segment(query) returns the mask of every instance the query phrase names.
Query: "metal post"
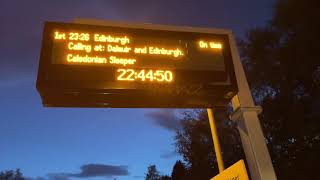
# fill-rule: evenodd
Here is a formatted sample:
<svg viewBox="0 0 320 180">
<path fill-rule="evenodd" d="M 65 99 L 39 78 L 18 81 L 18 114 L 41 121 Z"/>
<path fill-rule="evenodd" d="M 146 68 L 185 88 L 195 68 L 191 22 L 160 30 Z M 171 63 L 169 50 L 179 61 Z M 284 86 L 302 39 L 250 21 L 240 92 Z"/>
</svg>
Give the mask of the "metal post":
<svg viewBox="0 0 320 180">
<path fill-rule="evenodd" d="M 276 180 L 276 176 L 273 167 L 271 159 L 267 148 L 265 139 L 259 122 L 258 115 L 261 111 L 261 107 L 255 106 L 253 100 L 243 68 L 240 59 L 236 46 L 236 42 L 231 32 L 229 35 L 231 49 L 236 77 L 239 90 L 238 95 L 234 97 L 232 101 L 234 112 L 231 116 L 231 119 L 238 121 L 238 128 L 249 169 L 251 175 L 251 179 L 256 180 Z"/>
<path fill-rule="evenodd" d="M 214 116 L 213 109 L 209 108 L 207 110 L 209 122 L 210 124 L 212 138 L 216 156 L 217 158 L 218 167 L 220 174 L 224 169 L 224 165 L 221 151 L 220 144 L 218 137 L 217 130 L 216 128 Z"/>
</svg>

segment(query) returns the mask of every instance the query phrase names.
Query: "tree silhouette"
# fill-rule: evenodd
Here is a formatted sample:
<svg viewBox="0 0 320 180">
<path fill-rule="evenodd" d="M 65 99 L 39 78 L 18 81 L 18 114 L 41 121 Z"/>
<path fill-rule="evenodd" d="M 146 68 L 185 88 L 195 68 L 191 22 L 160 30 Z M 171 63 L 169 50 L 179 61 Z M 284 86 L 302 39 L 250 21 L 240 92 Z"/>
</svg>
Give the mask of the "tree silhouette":
<svg viewBox="0 0 320 180">
<path fill-rule="evenodd" d="M 156 167 L 156 165 L 150 165 L 148 168 L 148 170 L 145 177 L 146 180 L 160 180 L 160 176 L 161 177 Z"/>
<path fill-rule="evenodd" d="M 169 176 L 167 175 L 163 175 L 159 178 L 162 180 L 171 180 L 173 179 Z"/>
<path fill-rule="evenodd" d="M 145 175 L 145 179 L 148 180 L 171 180 L 172 178 L 170 176 L 166 175 L 160 175 L 159 171 L 157 170 L 156 165 L 151 165 L 147 167 L 149 168 L 148 169 L 146 174 Z"/>
<path fill-rule="evenodd" d="M 23 176 L 20 170 L 20 169 L 15 170 L 17 171 L 9 170 L 1 172 L 0 173 L 0 180 L 25 180 L 25 178 L 23 178 Z"/>
<path fill-rule="evenodd" d="M 316 172 L 317 168 L 314 164 L 318 163 L 320 159 L 318 152 L 320 152 L 320 63 L 319 45 L 320 35 L 320 14 L 316 13 L 320 6 L 320 2 L 316 0 L 308 0 L 304 1 L 294 0 L 279 0 L 276 4 L 272 20 L 265 27 L 255 28 L 248 32 L 245 39 L 239 43 L 243 62 L 245 65 L 250 84 L 257 100 L 262 106 L 264 110 L 260 117 L 276 172 L 279 179 L 310 179 L 314 177 L 314 173 L 304 173 L 307 172 Z"/>
<path fill-rule="evenodd" d="M 187 176 L 187 170 L 184 163 L 182 161 L 178 160 L 178 162 L 177 160 L 173 168 L 171 178 L 172 176 L 172 180 L 185 180 Z"/>
</svg>

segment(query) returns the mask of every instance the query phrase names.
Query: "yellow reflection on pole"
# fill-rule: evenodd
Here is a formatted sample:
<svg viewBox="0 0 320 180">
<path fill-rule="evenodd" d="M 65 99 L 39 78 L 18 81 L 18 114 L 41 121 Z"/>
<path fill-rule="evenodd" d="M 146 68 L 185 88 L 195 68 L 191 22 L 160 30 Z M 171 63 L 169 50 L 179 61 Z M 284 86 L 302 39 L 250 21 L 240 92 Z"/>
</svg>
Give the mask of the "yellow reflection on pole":
<svg viewBox="0 0 320 180">
<path fill-rule="evenodd" d="M 213 143 L 217 160 L 219 170 L 220 174 L 224 169 L 224 165 L 222 156 L 221 151 L 220 145 L 217 133 L 217 131 L 215 123 L 214 115 L 213 110 L 212 108 L 208 108 L 207 110 L 209 122 L 210 123 L 211 133 L 213 141 Z"/>
</svg>

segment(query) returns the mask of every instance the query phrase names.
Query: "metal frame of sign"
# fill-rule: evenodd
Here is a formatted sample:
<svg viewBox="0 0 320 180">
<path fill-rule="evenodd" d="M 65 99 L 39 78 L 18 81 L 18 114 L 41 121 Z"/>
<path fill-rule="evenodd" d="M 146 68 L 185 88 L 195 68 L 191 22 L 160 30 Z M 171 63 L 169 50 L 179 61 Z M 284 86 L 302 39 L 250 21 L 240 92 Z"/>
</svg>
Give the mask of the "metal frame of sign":
<svg viewBox="0 0 320 180">
<path fill-rule="evenodd" d="M 179 26 L 155 25 L 151 24 L 136 24 L 112 22 L 107 22 L 99 23 L 99 21 L 94 23 L 91 21 L 88 26 L 82 19 L 81 23 L 61 23 L 49 22 L 45 23 L 38 74 L 37 84 L 37 88 L 42 98 L 43 105 L 49 107 L 108 107 L 127 108 L 131 107 L 144 108 L 199 108 L 218 107 L 225 106 L 238 91 L 237 86 L 229 41 L 229 37 L 230 31 L 220 29 L 202 28 L 198 28 Z M 208 35 L 215 35 L 224 38 L 225 73 L 220 73 L 212 74 L 212 76 L 219 77 L 224 76 L 225 80 L 217 80 L 217 82 L 208 84 L 195 84 L 190 83 L 170 84 L 143 84 L 120 82 L 115 82 L 111 80 L 102 82 L 103 81 L 96 82 L 84 79 L 80 81 L 64 81 L 64 77 L 66 73 L 80 75 L 86 72 L 93 72 L 96 70 L 101 73 L 105 73 L 104 67 L 88 66 L 83 66 L 60 65 L 54 64 L 50 61 L 52 57 L 52 29 L 58 27 L 63 27 L 69 29 L 76 29 L 77 27 L 87 29 L 98 29 L 102 30 L 107 27 L 111 28 L 153 33 L 154 31 L 163 33 L 184 34 L 192 33 Z M 188 76 L 192 79 L 192 70 L 190 70 Z"/>
</svg>

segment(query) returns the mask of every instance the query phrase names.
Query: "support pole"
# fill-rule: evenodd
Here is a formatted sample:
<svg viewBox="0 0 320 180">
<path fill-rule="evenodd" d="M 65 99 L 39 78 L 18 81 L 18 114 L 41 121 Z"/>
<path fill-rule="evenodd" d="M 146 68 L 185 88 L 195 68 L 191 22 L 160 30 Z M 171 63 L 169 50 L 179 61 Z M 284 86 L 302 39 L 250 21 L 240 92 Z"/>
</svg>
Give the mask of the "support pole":
<svg viewBox="0 0 320 180">
<path fill-rule="evenodd" d="M 265 139 L 259 122 L 258 115 L 261 111 L 261 107 L 255 105 L 251 93 L 238 52 L 236 46 L 236 42 L 231 32 L 229 35 L 231 51 L 232 52 L 234 68 L 239 91 L 232 101 L 234 111 L 232 115 L 231 114 L 231 119 L 238 122 L 238 128 L 249 169 L 252 180 L 275 180 L 277 179 L 275 174 L 270 156 L 267 148 Z"/>
<path fill-rule="evenodd" d="M 210 124 L 211 133 L 213 141 L 213 143 L 217 160 L 219 172 L 221 173 L 224 169 L 224 164 L 221 151 L 220 144 L 217 132 L 217 130 L 214 117 L 213 109 L 209 108 L 207 110 L 209 122 Z"/>
</svg>

